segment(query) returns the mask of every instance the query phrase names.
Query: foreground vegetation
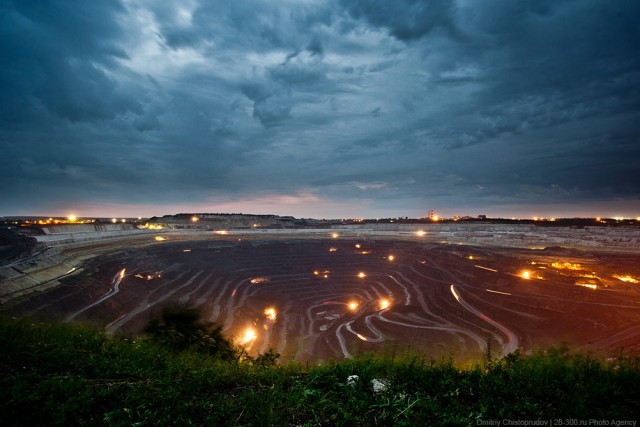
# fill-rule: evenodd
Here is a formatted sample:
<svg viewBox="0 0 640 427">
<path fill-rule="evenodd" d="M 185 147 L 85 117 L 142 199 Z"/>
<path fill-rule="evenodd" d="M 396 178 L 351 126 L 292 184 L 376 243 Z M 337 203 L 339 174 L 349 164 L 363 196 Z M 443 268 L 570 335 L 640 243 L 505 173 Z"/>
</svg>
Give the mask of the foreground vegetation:
<svg viewBox="0 0 640 427">
<path fill-rule="evenodd" d="M 491 420 L 573 419 L 578 420 L 636 420 L 640 415 L 640 361 L 635 358 L 620 358 L 614 363 L 605 363 L 560 349 L 525 357 L 517 353 L 462 370 L 452 360 L 426 361 L 415 355 L 389 357 L 372 355 L 320 366 L 276 365 L 273 352 L 265 364 L 247 357 L 229 357 L 228 349 L 205 351 L 198 345 L 171 346 L 159 339 L 131 340 L 76 326 L 14 323 L 0 321 L 0 407 L 3 425 L 280 425 L 481 425 Z"/>
</svg>

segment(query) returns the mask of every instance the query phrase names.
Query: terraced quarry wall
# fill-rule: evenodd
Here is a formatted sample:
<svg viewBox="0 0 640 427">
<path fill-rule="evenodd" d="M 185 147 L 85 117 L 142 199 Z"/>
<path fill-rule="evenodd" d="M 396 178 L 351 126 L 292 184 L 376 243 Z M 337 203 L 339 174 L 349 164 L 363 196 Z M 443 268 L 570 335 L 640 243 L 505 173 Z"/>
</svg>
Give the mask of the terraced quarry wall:
<svg viewBox="0 0 640 427">
<path fill-rule="evenodd" d="M 564 343 L 594 351 L 617 351 L 620 347 L 635 348 L 640 344 L 640 292 L 637 280 L 640 276 L 640 255 L 636 247 L 623 246 L 638 238 L 622 229 L 592 235 L 618 250 L 606 252 L 556 248 L 547 250 L 529 249 L 529 244 L 569 236 L 575 242 L 587 241 L 588 230 L 546 229 L 540 236 L 530 227 L 494 227 L 490 229 L 405 227 L 390 229 L 342 227 L 331 230 L 221 230 L 217 233 L 190 230 L 131 236 L 125 240 L 98 239 L 92 243 L 52 246 L 32 268 L 57 269 L 59 275 L 45 293 L 5 305 L 3 311 L 17 317 L 30 317 L 46 321 L 75 321 L 97 325 L 111 331 L 136 335 L 168 304 L 183 304 L 200 309 L 204 319 L 224 326 L 225 332 L 255 354 L 271 347 L 283 354 L 283 360 L 316 361 L 347 357 L 366 351 L 391 351 L 418 350 L 434 357 L 450 353 L 461 359 L 481 357 L 489 344 L 500 354 L 518 348 L 529 350 Z M 517 249 L 503 243 L 507 240 L 525 246 Z M 26 277 L 36 278 L 36 272 L 25 269 Z M 485 244 L 501 238 L 502 245 Z M 483 245 L 468 244 L 474 238 Z"/>
</svg>

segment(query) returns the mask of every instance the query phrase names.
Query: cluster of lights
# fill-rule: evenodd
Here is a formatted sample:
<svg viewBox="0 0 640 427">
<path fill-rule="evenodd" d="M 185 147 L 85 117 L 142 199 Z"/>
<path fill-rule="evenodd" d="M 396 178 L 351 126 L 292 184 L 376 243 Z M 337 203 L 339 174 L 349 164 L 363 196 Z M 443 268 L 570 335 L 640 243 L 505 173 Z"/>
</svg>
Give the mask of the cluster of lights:
<svg viewBox="0 0 640 427">
<path fill-rule="evenodd" d="M 142 228 L 152 230 L 159 230 L 163 229 L 162 225 L 157 224 L 153 224 L 145 223 L 142 227 Z"/>
<path fill-rule="evenodd" d="M 327 278 L 329 277 L 330 270 L 324 270 L 321 272 L 317 270 L 316 270 L 312 273 L 316 276 L 321 276 L 326 279 Z"/>
<path fill-rule="evenodd" d="M 387 298 L 380 298 L 377 302 L 377 309 L 379 310 L 383 310 L 388 309 L 391 305 L 391 300 Z M 347 304 L 348 311 L 355 312 L 359 309 L 361 304 L 359 302 L 351 300 Z"/>
<path fill-rule="evenodd" d="M 629 275 L 624 275 L 626 276 L 620 275 L 613 275 L 613 277 L 621 281 L 628 283 L 633 283 L 635 284 L 640 283 L 640 281 L 637 279 Z"/>
<path fill-rule="evenodd" d="M 379 308 L 380 310 L 384 310 L 390 307 L 391 306 L 391 302 L 389 299 L 385 298 L 381 298 L 378 303 Z"/>
<path fill-rule="evenodd" d="M 42 225 L 57 224 L 77 223 L 79 224 L 94 223 L 95 219 L 80 220 L 74 215 L 70 215 L 65 219 L 55 219 L 51 217 L 46 220 L 24 220 L 20 222 L 16 221 L 13 221 L 13 224 L 24 226 L 28 226 L 34 224 Z"/>
<path fill-rule="evenodd" d="M 272 307 L 267 307 L 269 308 L 265 308 L 264 313 L 265 317 L 269 320 L 271 321 L 275 321 L 277 318 L 277 313 L 276 309 Z"/>
<path fill-rule="evenodd" d="M 143 274 L 139 273 L 135 275 L 135 277 L 141 279 L 149 281 L 154 279 L 157 278 L 161 278 L 161 273 L 159 272 L 155 272 L 151 274 Z"/>
<path fill-rule="evenodd" d="M 254 341 L 257 337 L 256 330 L 250 327 L 244 331 L 243 335 L 238 338 L 237 340 L 240 345 L 245 345 L 250 343 Z"/>
<path fill-rule="evenodd" d="M 626 218 L 618 216 L 617 217 L 613 217 L 613 220 L 618 221 L 623 221 L 628 219 L 629 220 L 634 220 L 631 218 Z M 598 222 L 606 223 L 606 220 L 600 217 L 596 217 L 595 219 L 597 223 Z M 635 219 L 636 222 L 640 222 L 640 216 L 635 217 Z"/>
<path fill-rule="evenodd" d="M 517 275 L 521 278 L 527 280 L 534 279 L 538 279 L 543 280 L 543 277 L 540 276 L 535 273 L 528 270 L 523 270 Z"/>
<path fill-rule="evenodd" d="M 559 262 L 553 262 L 550 266 L 556 269 L 581 270 L 583 270 L 581 264 L 566 262 L 561 263 Z"/>
</svg>

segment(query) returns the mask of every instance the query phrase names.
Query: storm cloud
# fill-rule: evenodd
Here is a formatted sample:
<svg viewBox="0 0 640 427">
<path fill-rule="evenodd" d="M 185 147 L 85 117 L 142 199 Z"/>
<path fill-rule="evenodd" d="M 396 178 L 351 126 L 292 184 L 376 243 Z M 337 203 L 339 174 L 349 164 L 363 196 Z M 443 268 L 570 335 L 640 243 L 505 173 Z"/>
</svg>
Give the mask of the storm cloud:
<svg viewBox="0 0 640 427">
<path fill-rule="evenodd" d="M 156 2 L 149 0 L 74 2 L 58 0 L 0 0 L 0 181 L 3 185 L 0 215 L 76 213 L 80 215 L 156 215 L 186 211 L 269 213 L 310 217 L 362 217 L 421 216 L 433 208 L 445 215 L 485 214 L 510 216 L 526 214 L 639 216 L 640 204 L 640 4 L 634 1 L 575 0 L 526 2 L 502 1 L 339 0 L 331 1 Z"/>
</svg>

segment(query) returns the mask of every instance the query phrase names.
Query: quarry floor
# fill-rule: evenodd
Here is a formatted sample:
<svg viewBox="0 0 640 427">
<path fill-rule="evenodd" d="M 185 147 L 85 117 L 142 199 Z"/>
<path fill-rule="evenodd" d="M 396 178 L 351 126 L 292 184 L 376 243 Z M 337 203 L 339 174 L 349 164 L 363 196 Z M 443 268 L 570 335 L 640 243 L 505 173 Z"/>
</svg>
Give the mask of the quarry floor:
<svg viewBox="0 0 640 427">
<path fill-rule="evenodd" d="M 199 309 L 204 321 L 222 325 L 226 334 L 254 355 L 272 348 L 282 354 L 282 360 L 313 363 L 353 356 L 365 352 L 417 352 L 431 357 L 452 356 L 461 361 L 478 360 L 489 350 L 497 356 L 519 348 L 526 352 L 563 344 L 589 352 L 615 355 L 621 347 L 632 352 L 640 352 L 640 284 L 632 282 L 640 277 L 640 254 L 637 250 L 605 251 L 598 248 L 571 249 L 556 247 L 544 249 L 464 245 L 441 242 L 437 239 L 348 234 L 333 238 L 329 235 L 228 235 L 164 234 L 164 240 L 156 240 L 150 235 L 131 239 L 53 248 L 16 267 L 26 273 L 2 281 L 4 315 L 36 321 L 82 322 L 134 337 L 168 305 L 181 304 Z M 31 277 L 35 286 L 7 294 L 7 285 Z"/>
</svg>

